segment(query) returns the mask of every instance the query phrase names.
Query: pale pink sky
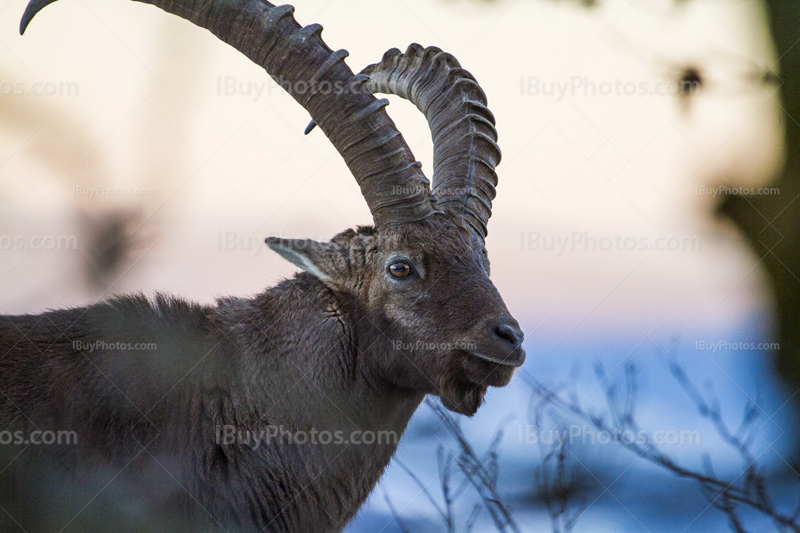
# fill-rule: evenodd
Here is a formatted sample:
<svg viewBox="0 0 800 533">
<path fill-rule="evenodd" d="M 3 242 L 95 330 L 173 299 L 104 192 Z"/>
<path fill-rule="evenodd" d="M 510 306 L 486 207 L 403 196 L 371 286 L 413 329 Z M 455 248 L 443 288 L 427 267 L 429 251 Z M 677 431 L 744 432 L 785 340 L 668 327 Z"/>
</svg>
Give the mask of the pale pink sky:
<svg viewBox="0 0 800 533">
<path fill-rule="evenodd" d="M 348 49 L 353 70 L 378 60 L 386 49 L 415 42 L 438 46 L 454 54 L 482 83 L 497 121 L 504 156 L 488 244 L 496 284 L 527 328 L 609 327 L 622 331 L 648 331 L 671 321 L 683 328 L 733 322 L 768 309 L 762 271 L 734 231 L 710 220 L 713 196 L 698 194 L 698 186 L 763 186 L 780 163 L 781 149 L 774 89 L 748 80 L 775 61 L 758 2 L 710 1 L 670 10 L 666 1 L 628 7 L 628 2 L 610 1 L 593 11 L 537 0 L 372 2 L 297 0 L 295 13 L 300 23 L 320 22 L 329 47 Z M 16 32 L 25 1 L 0 2 L 0 79 L 31 93 L 37 83 L 78 83 L 79 95 L 0 96 L 0 236 L 77 235 L 76 210 L 131 209 L 144 220 L 137 257 L 114 291 L 167 291 L 208 302 L 218 294 L 253 294 L 291 272 L 293 268 L 257 245 L 267 234 L 324 239 L 345 228 L 370 222 L 369 212 L 345 166 L 321 132 L 302 136 L 309 115 L 275 86 L 263 71 L 204 31 L 149 6 L 124 1 L 62 0 L 40 13 L 23 39 Z M 0 251 L 0 312 L 26 312 L 90 301 L 92 296 L 77 282 L 79 258 L 73 251 Z M 394 98 L 388 111 L 429 171 L 432 147 L 423 117 L 411 106 Z M 686 114 L 666 83 L 686 64 L 703 65 L 708 81 Z M 153 196 L 79 195 L 74 187 L 156 188 Z M 663 251 L 679 239 L 688 249 Z M 236 250 L 225 251 L 225 242 L 236 242 Z"/>
</svg>

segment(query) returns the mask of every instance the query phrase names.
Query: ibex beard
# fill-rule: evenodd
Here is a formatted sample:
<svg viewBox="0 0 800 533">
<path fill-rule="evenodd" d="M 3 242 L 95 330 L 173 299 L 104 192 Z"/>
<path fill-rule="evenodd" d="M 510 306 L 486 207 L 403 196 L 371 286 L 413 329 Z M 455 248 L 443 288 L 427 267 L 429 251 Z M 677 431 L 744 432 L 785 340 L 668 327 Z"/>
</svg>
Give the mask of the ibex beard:
<svg viewBox="0 0 800 533">
<path fill-rule="evenodd" d="M 278 427 L 293 435 L 400 435 L 426 394 L 436 394 L 448 409 L 469 416 L 477 411 L 489 386 L 505 386 L 525 358 L 522 332 L 490 280 L 485 242 L 500 158 L 494 121 L 479 84 L 449 53 L 412 44 L 404 54 L 394 48 L 356 76 L 345 63 L 346 51 L 331 51 L 320 38 L 320 25 L 298 26 L 291 6 L 274 6 L 263 0 L 146 0 L 209 30 L 266 69 L 309 113 L 323 131 L 348 164 L 371 211 L 374 224 L 342 232 L 328 242 L 269 238 L 266 245 L 304 271 L 253 298 L 222 298 L 209 307 L 170 297 L 121 296 L 85 307 L 33 315 L 0 317 L 0 425 L 0 429 L 72 430 L 78 435 L 76 445 L 14 457 L 2 470 L 15 487 L 27 486 L 34 494 L 16 493 L 11 504 L 0 495 L 6 517 L 23 516 L 29 531 L 97 528 L 99 519 L 85 508 L 113 509 L 117 528 L 187 530 L 215 528 L 228 531 L 340 531 L 364 502 L 396 450 L 397 439 L 356 446 L 344 439 L 329 444 L 294 440 L 248 446 L 215 438 L 222 427 L 229 434 L 266 435 Z M 392 93 L 408 99 L 427 115 L 434 143 L 434 173 L 430 183 L 399 132 L 373 93 Z M 23 16 L 21 32 L 39 10 L 55 0 L 33 0 Z M 312 92 L 307 87 L 338 86 L 346 90 Z M 49 513 L 32 512 L 30 504 L 54 506 Z M 36 473 L 39 483 L 18 484 Z M 61 484 L 63 472 L 76 475 Z"/>
</svg>

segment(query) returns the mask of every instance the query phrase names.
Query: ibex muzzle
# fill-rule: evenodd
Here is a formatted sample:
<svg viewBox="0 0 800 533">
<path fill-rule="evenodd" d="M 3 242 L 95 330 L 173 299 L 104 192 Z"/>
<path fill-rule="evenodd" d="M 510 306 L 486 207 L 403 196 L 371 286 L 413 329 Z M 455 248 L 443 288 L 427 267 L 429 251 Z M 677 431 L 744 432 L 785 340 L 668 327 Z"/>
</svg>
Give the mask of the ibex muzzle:
<svg viewBox="0 0 800 533">
<path fill-rule="evenodd" d="M 328 432 L 333 435 L 400 434 L 426 394 L 437 394 L 449 409 L 469 416 L 477 411 L 489 386 L 505 386 L 524 359 L 523 334 L 489 278 L 489 264 L 484 243 L 497 181 L 495 168 L 501 157 L 492 115 L 477 81 L 449 54 L 414 44 L 404 53 L 394 49 L 356 76 L 344 62 L 348 52 L 330 50 L 320 38 L 320 25 L 298 26 L 291 6 L 276 7 L 262 0 L 149 0 L 154 5 L 204 27 L 260 65 L 307 110 L 346 161 L 371 211 L 375 225 L 344 231 L 326 242 L 269 238 L 266 245 L 304 271 L 253 298 L 222 298 L 210 307 L 168 297 L 123 296 L 87 307 L 0 319 L 0 426 L 9 428 L 66 429 L 76 432 L 78 445 L 51 455 L 43 451 L 38 459 L 67 468 L 119 472 L 119 480 L 147 493 L 145 500 L 154 506 L 151 521 L 183 511 L 211 524 L 247 531 L 339 531 L 368 496 L 396 449 L 397 439 L 359 447 L 346 438 L 327 443 L 259 441 L 258 447 L 220 440 L 219 435 L 288 432 Z M 410 100 L 427 116 L 435 150 L 432 181 L 428 181 L 399 132 L 373 93 L 392 93 Z M 22 32 L 40 9 L 55 0 L 32 0 L 22 19 Z M 157 351 L 126 352 L 125 346 L 158 346 Z"/>
</svg>

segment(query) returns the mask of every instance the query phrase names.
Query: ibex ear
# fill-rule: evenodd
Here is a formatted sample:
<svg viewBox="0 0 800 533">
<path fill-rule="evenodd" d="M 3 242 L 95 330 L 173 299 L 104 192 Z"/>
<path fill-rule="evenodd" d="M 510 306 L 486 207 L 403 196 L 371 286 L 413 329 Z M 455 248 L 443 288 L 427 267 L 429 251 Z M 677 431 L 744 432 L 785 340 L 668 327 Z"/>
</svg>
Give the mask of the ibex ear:
<svg viewBox="0 0 800 533">
<path fill-rule="evenodd" d="M 308 239 L 283 239 L 270 237 L 265 240 L 268 247 L 290 262 L 307 272 L 312 274 L 327 284 L 332 284 L 337 277 L 337 269 L 336 265 L 340 263 L 342 254 L 341 245 L 327 242 L 322 243 Z"/>
</svg>

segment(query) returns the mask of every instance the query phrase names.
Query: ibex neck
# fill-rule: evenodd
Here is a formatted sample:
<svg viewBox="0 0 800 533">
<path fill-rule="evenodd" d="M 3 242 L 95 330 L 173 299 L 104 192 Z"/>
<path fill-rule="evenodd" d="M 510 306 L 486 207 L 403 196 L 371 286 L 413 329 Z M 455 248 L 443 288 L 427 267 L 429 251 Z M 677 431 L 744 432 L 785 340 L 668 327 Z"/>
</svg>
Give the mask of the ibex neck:
<svg viewBox="0 0 800 533">
<path fill-rule="evenodd" d="M 258 496 L 264 502 L 296 501 L 291 507 L 279 513 L 277 530 L 304 530 L 327 522 L 332 530 L 340 530 L 359 508 L 380 477 L 395 451 L 406 426 L 425 394 L 384 383 L 380 388 L 366 358 L 377 356 L 359 341 L 353 318 L 346 306 L 313 277 L 300 275 L 250 300 L 230 300 L 219 303 L 229 329 L 239 332 L 225 349 L 241 361 L 242 398 L 235 407 L 234 421 L 220 431 L 227 463 L 253 461 L 268 466 L 264 476 L 276 482 L 269 484 L 270 497 Z M 279 464 L 270 460 L 274 456 L 284 458 Z M 248 325 L 237 330 L 237 323 Z"/>
</svg>

